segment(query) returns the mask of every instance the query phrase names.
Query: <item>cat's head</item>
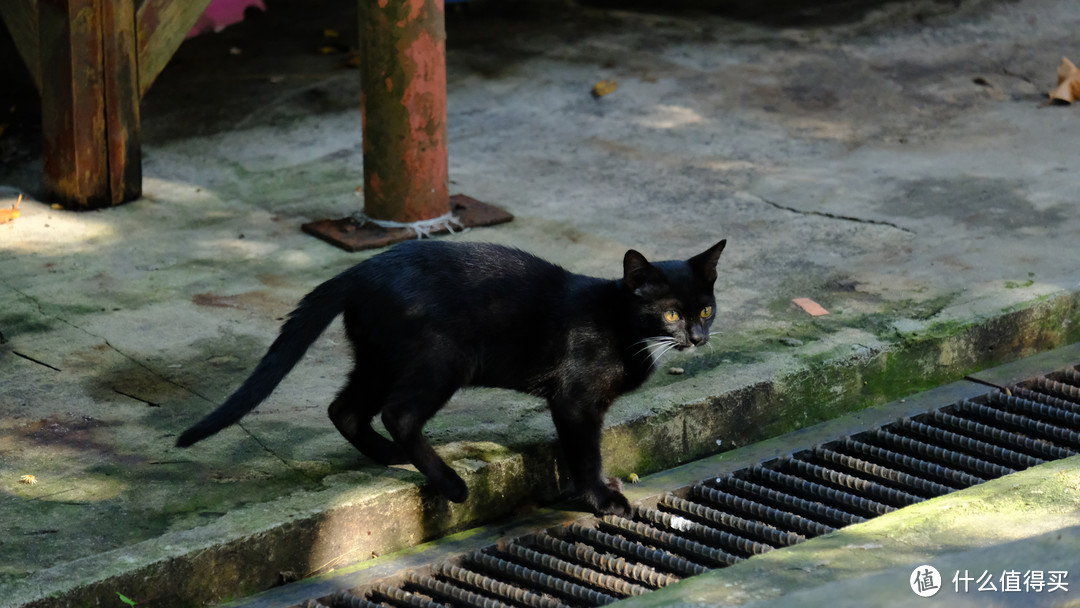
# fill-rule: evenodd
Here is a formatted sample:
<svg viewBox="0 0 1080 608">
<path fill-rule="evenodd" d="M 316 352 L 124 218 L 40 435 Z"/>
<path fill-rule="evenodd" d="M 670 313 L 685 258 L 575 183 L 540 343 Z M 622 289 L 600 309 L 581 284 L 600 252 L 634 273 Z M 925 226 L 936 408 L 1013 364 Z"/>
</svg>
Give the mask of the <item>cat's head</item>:
<svg viewBox="0 0 1080 608">
<path fill-rule="evenodd" d="M 704 252 L 686 260 L 650 263 L 640 252 L 631 249 L 625 254 L 623 284 L 633 297 L 636 311 L 637 323 L 654 337 L 680 350 L 702 345 L 708 341 L 715 314 L 715 302 L 713 287 L 717 277 L 716 266 L 727 240 L 722 240 Z"/>
</svg>

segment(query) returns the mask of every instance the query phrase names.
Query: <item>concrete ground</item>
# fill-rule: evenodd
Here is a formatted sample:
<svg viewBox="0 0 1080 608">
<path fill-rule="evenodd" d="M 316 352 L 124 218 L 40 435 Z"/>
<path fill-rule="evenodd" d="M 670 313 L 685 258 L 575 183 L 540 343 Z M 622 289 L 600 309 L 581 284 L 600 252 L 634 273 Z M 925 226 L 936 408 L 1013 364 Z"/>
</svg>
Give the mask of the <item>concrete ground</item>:
<svg viewBox="0 0 1080 608">
<path fill-rule="evenodd" d="M 707 349 L 672 359 L 648 385 L 612 408 L 603 447 L 610 472 L 644 474 L 934 386 L 991 365 L 1080 340 L 1080 233 L 1075 165 L 1080 146 L 1077 108 L 1044 104 L 1063 54 L 1077 60 L 1080 14 L 1068 0 L 732 3 L 669 8 L 542 2 L 470 3 L 448 15 L 450 188 L 504 208 L 517 216 L 512 223 L 445 238 L 512 243 L 582 273 L 613 277 L 630 246 L 656 258 L 685 257 L 727 237 L 717 288 L 718 335 Z M 36 200 L 41 178 L 33 128 L 17 120 L 0 135 L 0 210 L 25 193 L 20 216 L 0 230 L 0 605 L 115 605 L 118 592 L 146 606 L 206 605 L 311 573 L 320 573 L 553 500 L 561 494 L 550 421 L 542 403 L 503 391 L 464 391 L 428 425 L 429 435 L 471 486 L 472 500 L 456 507 L 429 494 L 411 467 L 384 469 L 364 459 L 339 437 L 323 413 L 350 365 L 340 325 L 333 326 L 271 398 L 240 425 L 185 451 L 171 447 L 177 433 L 224 400 L 254 366 L 296 300 L 321 281 L 372 254 L 345 254 L 299 231 L 302 222 L 345 216 L 362 206 L 358 77 L 341 55 L 317 52 L 356 35 L 352 1 L 327 0 L 312 6 L 270 2 L 269 14 L 183 46 L 143 103 L 144 198 L 116 209 L 80 214 L 57 211 Z M 810 297 L 831 313 L 813 318 L 790 301 Z M 616 91 L 596 100 L 589 91 L 601 79 L 617 79 Z"/>
</svg>

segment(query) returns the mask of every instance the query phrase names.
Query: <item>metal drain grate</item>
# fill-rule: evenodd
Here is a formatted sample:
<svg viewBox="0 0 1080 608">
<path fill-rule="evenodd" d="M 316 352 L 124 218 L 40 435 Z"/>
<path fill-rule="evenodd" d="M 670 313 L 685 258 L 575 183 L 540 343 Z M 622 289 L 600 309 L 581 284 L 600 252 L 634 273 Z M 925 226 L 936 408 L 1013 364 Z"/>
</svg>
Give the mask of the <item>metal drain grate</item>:
<svg viewBox="0 0 1080 608">
<path fill-rule="evenodd" d="M 631 517 L 593 518 L 535 533 L 421 568 L 390 580 L 301 604 L 299 608 L 367 608 L 378 607 L 425 608 L 503 607 L 552 608 L 604 605 L 653 590 L 706 571 L 731 565 L 748 557 L 793 544 L 916 503 L 1080 451 L 1080 365 L 976 398 L 965 400 L 848 437 L 844 437 L 687 487 L 637 506 Z"/>
</svg>

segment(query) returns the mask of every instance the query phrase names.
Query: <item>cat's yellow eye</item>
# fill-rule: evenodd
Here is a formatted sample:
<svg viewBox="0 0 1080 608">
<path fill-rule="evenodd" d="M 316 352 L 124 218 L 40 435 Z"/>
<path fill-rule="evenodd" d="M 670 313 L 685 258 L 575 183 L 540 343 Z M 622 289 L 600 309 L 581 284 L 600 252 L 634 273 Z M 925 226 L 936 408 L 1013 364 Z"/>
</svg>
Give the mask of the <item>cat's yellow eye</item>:
<svg viewBox="0 0 1080 608">
<path fill-rule="evenodd" d="M 663 317 L 667 322 L 672 323 L 676 322 L 681 318 L 678 312 L 670 310 L 663 313 Z"/>
<path fill-rule="evenodd" d="M 713 314 L 713 308 L 710 306 L 706 306 L 701 310 L 700 315 L 702 319 L 706 319 L 710 318 Z"/>
</svg>

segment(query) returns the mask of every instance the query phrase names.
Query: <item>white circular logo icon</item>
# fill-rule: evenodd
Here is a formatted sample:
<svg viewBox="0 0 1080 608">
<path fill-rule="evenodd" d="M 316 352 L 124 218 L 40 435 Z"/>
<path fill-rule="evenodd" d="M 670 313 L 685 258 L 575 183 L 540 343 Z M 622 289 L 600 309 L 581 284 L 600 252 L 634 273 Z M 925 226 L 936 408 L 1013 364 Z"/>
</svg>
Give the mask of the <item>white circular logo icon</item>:
<svg viewBox="0 0 1080 608">
<path fill-rule="evenodd" d="M 914 569 L 910 577 L 909 582 L 912 591 L 921 597 L 930 597 L 936 594 L 940 590 L 942 581 L 939 571 L 931 565 L 921 565 Z"/>
</svg>

